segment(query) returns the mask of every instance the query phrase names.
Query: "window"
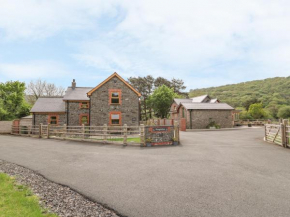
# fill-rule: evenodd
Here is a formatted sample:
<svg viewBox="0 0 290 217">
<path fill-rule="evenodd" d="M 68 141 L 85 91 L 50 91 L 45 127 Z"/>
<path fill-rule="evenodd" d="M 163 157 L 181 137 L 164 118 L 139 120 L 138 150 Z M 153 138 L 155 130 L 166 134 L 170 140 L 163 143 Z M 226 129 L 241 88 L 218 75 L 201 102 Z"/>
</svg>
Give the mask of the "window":
<svg viewBox="0 0 290 217">
<path fill-rule="evenodd" d="M 111 99 L 111 103 L 114 104 L 119 104 L 119 93 L 117 92 L 112 92 Z"/>
<path fill-rule="evenodd" d="M 110 125 L 121 125 L 121 112 L 110 112 Z"/>
<path fill-rule="evenodd" d="M 80 109 L 85 108 L 89 108 L 89 102 L 80 102 L 79 106 L 80 104 Z"/>
<path fill-rule="evenodd" d="M 83 125 L 88 125 L 89 123 L 89 115 L 87 114 L 81 114 L 79 119 L 80 121 L 80 125 L 85 124 Z"/>
<path fill-rule="evenodd" d="M 50 115 L 48 119 L 48 123 L 52 125 L 57 125 L 58 123 L 58 116 L 56 115 Z"/>
<path fill-rule="evenodd" d="M 110 89 L 109 92 L 109 104 L 121 104 L 121 89 Z"/>
</svg>

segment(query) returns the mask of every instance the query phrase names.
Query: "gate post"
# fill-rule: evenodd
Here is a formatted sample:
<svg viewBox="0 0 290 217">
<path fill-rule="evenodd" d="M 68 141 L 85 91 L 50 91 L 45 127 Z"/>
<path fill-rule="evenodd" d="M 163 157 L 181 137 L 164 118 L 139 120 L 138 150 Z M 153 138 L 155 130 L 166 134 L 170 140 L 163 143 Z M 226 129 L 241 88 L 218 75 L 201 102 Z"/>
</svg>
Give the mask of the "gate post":
<svg viewBox="0 0 290 217">
<path fill-rule="evenodd" d="M 283 132 L 282 130 L 283 134 L 282 135 L 283 137 L 282 142 L 284 140 L 283 146 L 286 148 L 288 147 L 288 144 L 287 131 L 288 120 L 286 119 L 284 119 L 283 122 Z"/>
<path fill-rule="evenodd" d="M 124 132 L 123 139 L 123 145 L 126 146 L 127 144 L 127 124 L 124 124 L 123 129 L 123 134 Z"/>
<path fill-rule="evenodd" d="M 140 127 L 140 146 L 145 146 L 145 139 L 144 128 L 144 124 L 141 124 Z"/>
<path fill-rule="evenodd" d="M 174 121 L 174 138 L 177 142 L 178 140 L 178 144 L 180 140 L 179 135 L 179 126 L 177 125 L 179 125 L 178 121 Z"/>
</svg>

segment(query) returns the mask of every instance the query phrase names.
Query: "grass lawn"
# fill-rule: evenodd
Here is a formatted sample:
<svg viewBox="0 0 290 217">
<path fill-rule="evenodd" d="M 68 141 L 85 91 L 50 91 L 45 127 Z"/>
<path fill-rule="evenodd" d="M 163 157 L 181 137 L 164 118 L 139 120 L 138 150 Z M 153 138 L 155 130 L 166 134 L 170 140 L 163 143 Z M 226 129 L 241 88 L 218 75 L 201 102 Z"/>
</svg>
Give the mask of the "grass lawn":
<svg viewBox="0 0 290 217">
<path fill-rule="evenodd" d="M 22 185 L 17 185 L 14 179 L 3 173 L 0 173 L 0 217 L 22 217 L 26 216 L 33 217 L 57 217 L 56 215 L 47 213 L 46 211 L 39 206 L 39 201 L 37 197 L 33 195 L 31 191 L 26 187 Z"/>
<path fill-rule="evenodd" d="M 127 138 L 127 142 L 131 142 L 140 143 L 140 137 L 136 137 L 132 138 Z M 123 138 L 110 138 L 112 139 L 108 139 L 108 141 L 123 141 Z"/>
</svg>

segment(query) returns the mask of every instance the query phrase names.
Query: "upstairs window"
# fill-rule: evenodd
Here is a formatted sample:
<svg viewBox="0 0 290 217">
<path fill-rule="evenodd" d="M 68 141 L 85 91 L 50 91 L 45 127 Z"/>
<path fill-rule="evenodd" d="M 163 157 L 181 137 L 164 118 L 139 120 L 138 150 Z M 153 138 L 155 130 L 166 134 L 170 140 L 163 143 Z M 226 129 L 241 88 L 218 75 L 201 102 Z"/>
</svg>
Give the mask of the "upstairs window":
<svg viewBox="0 0 290 217">
<path fill-rule="evenodd" d="M 111 95 L 111 103 L 114 104 L 119 104 L 119 92 L 112 92 Z"/>
<path fill-rule="evenodd" d="M 85 108 L 89 108 L 89 102 L 80 102 L 79 106 L 80 104 L 80 109 Z"/>
<path fill-rule="evenodd" d="M 110 125 L 121 125 L 121 112 L 110 112 Z"/>
<path fill-rule="evenodd" d="M 119 89 L 110 89 L 109 92 L 109 104 L 121 104 L 121 90 Z"/>
</svg>

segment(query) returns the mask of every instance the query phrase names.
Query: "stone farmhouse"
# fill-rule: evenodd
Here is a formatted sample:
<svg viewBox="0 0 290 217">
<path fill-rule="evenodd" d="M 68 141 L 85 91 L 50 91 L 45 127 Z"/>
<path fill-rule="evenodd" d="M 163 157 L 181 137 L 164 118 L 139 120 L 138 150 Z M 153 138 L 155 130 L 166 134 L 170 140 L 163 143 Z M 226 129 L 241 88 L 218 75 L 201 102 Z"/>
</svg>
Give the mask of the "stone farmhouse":
<svg viewBox="0 0 290 217">
<path fill-rule="evenodd" d="M 229 128 L 233 127 L 233 116 L 234 108 L 229 105 L 225 103 L 220 103 L 219 99 L 211 99 L 207 94 L 202 96 L 196 97 L 188 99 L 174 99 L 170 109 L 170 114 L 172 119 L 179 120 L 181 127 L 188 129 L 205 129 L 209 124 L 214 122 L 222 128 Z"/>
<path fill-rule="evenodd" d="M 32 116 L 32 124 L 35 125 L 44 124 L 61 125 L 65 124 L 69 126 L 77 126 L 81 125 L 100 126 L 106 124 L 110 126 L 118 126 L 126 124 L 129 126 L 134 126 L 139 124 L 140 118 L 140 106 L 139 99 L 141 94 L 137 91 L 127 82 L 115 72 L 100 84 L 95 87 L 77 87 L 75 80 L 73 80 L 71 87 L 68 87 L 63 97 L 51 97 L 39 98 L 31 110 Z"/>
</svg>

